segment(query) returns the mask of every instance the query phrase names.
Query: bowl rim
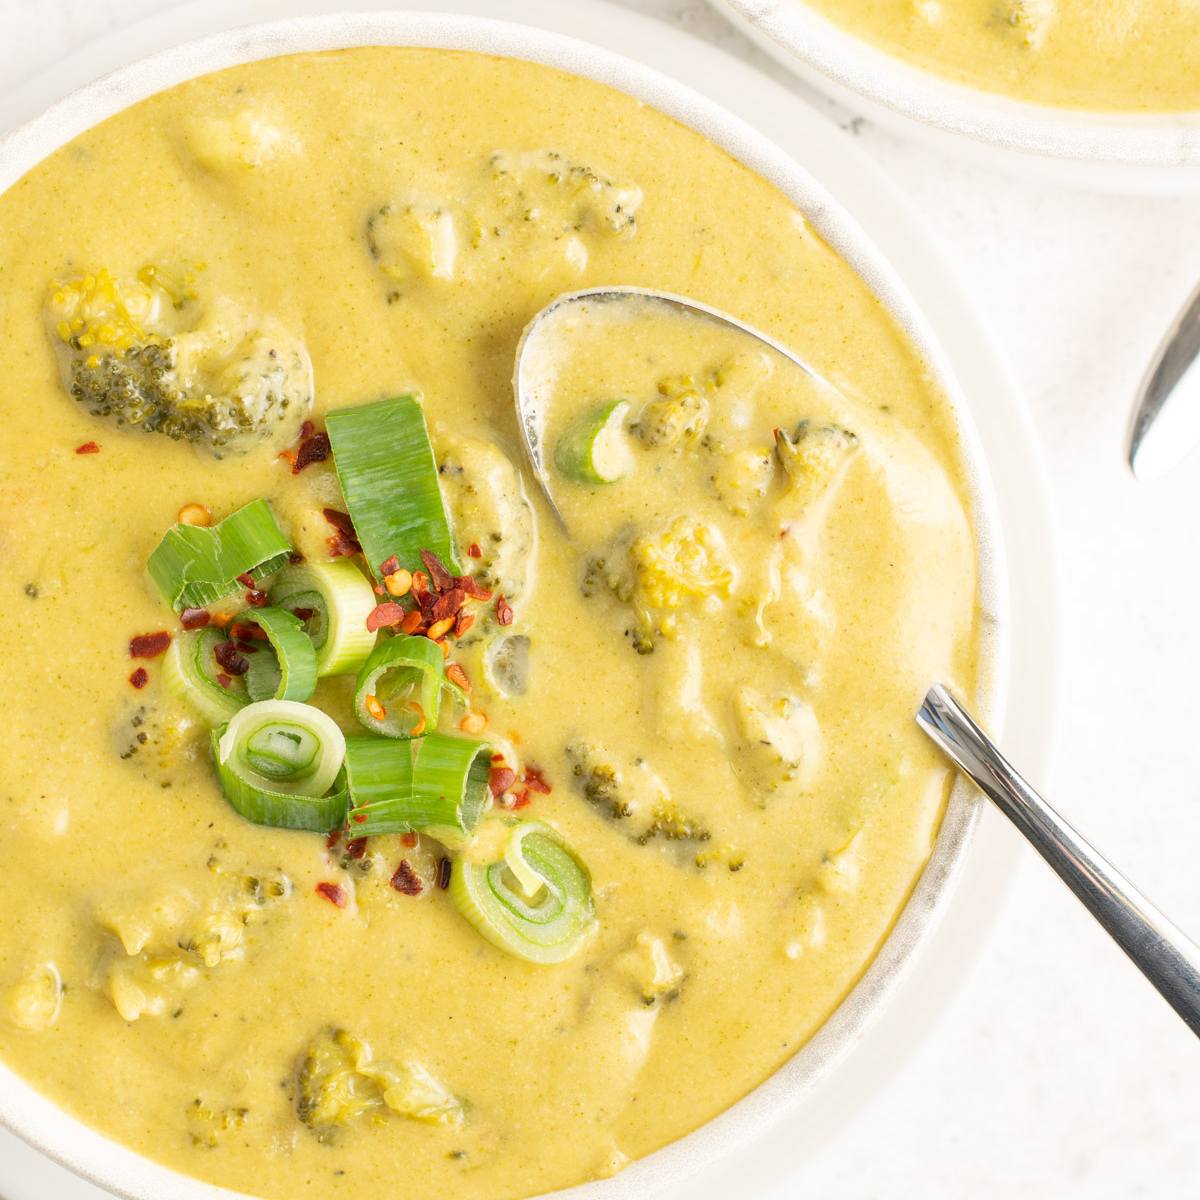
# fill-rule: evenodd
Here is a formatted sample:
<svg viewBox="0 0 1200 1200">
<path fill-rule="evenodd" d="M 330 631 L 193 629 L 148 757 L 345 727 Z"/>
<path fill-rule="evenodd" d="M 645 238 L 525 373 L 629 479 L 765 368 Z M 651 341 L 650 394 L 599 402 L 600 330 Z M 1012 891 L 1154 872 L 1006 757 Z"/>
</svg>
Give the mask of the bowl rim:
<svg viewBox="0 0 1200 1200">
<path fill-rule="evenodd" d="M 1200 169 L 1200 109 L 1171 112 L 1129 112 L 1074 109 L 1015 99 L 945 77 L 895 56 L 836 23 L 801 0 L 709 0 L 739 20 L 791 67 L 803 66 L 837 87 L 853 92 L 894 116 L 911 119 L 940 131 L 1038 158 L 1073 161 L 1101 168 L 1160 169 L 1176 172 Z"/>
<path fill-rule="evenodd" d="M 379 45 L 456 49 L 523 59 L 580 75 L 630 94 L 705 136 L 783 192 L 816 230 L 860 275 L 919 350 L 954 411 L 976 534 L 980 643 L 979 714 L 996 729 L 1004 714 L 1010 649 L 1008 579 L 996 499 L 969 405 L 939 344 L 906 287 L 861 227 L 808 171 L 759 131 L 695 90 L 648 66 L 577 38 L 491 17 L 405 10 L 334 13 L 269 21 L 215 33 L 140 59 L 77 90 L 0 140 L 0 195 L 58 147 L 132 104 L 199 75 L 280 55 Z M 847 1055 L 910 968 L 948 901 L 976 827 L 981 805 L 961 780 L 953 789 L 929 860 L 875 957 L 814 1036 L 760 1085 L 707 1123 L 627 1167 L 615 1177 L 553 1192 L 553 1200 L 639 1200 L 743 1146 L 798 1105 Z M 59 1164 L 128 1200 L 245 1200 L 244 1195 L 182 1174 L 107 1137 L 56 1105 L 0 1061 L 0 1123 Z"/>
</svg>

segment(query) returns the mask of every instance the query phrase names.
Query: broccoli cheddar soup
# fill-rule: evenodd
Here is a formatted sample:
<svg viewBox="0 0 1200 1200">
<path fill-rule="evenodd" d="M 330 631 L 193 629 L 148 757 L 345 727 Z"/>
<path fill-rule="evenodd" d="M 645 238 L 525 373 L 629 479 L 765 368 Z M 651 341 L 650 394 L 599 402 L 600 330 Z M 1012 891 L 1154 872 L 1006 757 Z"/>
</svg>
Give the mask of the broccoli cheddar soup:
<svg viewBox="0 0 1200 1200">
<path fill-rule="evenodd" d="M 767 1077 L 815 1032 L 872 961 L 929 855 L 952 779 L 912 719 L 933 679 L 973 694 L 979 634 L 975 545 L 953 415 L 926 366 L 876 297 L 781 194 L 702 138 L 620 92 L 537 65 L 464 53 L 371 47 L 264 61 L 195 80 L 144 102 L 77 138 L 0 197 L 5 440 L 0 455 L 0 548 L 8 749 L 0 763 L 0 1058 L 71 1113 L 136 1150 L 191 1175 L 270 1200 L 335 1200 L 381 1190 L 464 1200 L 518 1198 L 608 1175 L 713 1117 Z M 521 454 L 510 383 L 521 330 L 555 295 L 604 282 L 689 294 L 767 329 L 810 361 L 825 385 L 741 334 L 647 306 L 574 308 L 539 344 L 547 472 L 569 534 L 540 499 Z"/>
<path fill-rule="evenodd" d="M 957 81 L 1019 99 L 1058 106 L 1099 110 L 1152 111 L 1200 109 L 1200 4 L 1195 0 L 792 0 L 807 3 L 841 26 L 914 64 Z"/>
</svg>

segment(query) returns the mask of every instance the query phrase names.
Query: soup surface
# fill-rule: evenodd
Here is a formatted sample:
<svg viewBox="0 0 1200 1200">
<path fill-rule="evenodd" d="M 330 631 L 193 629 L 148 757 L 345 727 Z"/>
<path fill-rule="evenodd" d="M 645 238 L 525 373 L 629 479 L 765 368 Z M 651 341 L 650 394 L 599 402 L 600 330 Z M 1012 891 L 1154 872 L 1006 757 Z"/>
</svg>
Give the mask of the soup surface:
<svg viewBox="0 0 1200 1200">
<path fill-rule="evenodd" d="M 381 48 L 275 59 L 199 79 L 137 105 L 67 145 L 0 198 L 0 348 L 5 374 L 0 516 L 8 750 L 1 760 L 0 1056 L 26 1079 L 91 1125 L 175 1168 L 259 1197 L 328 1199 L 401 1189 L 460 1200 L 525 1196 L 607 1175 L 712 1117 L 764 1079 L 812 1035 L 872 961 L 929 855 L 951 779 L 912 721 L 931 679 L 973 693 L 978 633 L 974 544 L 952 414 L 921 360 L 868 288 L 779 193 L 702 138 L 619 92 L 539 66 L 463 53 Z M 217 521 L 261 497 L 304 562 L 353 564 L 372 602 L 414 613 L 412 561 L 370 590 L 354 537 L 366 540 L 339 411 L 416 392 L 393 409 L 424 414 L 468 597 L 444 647 L 471 685 L 441 701 L 441 732 L 488 741 L 488 813 L 466 845 L 443 831 L 330 836 L 251 823 L 222 796 L 203 713 L 163 688 L 171 656 L 194 640 L 148 578 L 146 562 L 172 523 Z M 561 962 L 534 962 L 488 943 L 455 908 L 465 871 L 495 857 L 515 818 L 537 821 L 588 870 L 594 921 L 580 920 Z M 713 324 L 645 309 L 582 308 L 551 328 L 538 368 L 551 480 L 572 536 L 550 517 L 522 467 L 510 383 L 520 331 L 555 294 L 599 283 L 632 283 L 691 295 L 768 329 L 810 361 L 829 387 Z M 323 677 L 311 701 L 359 736 L 353 674 Z M 235 623 L 216 685 L 230 690 L 265 643 Z M 256 575 L 185 623 L 222 622 L 278 584 Z"/>
<path fill-rule="evenodd" d="M 1135 111 L 1191 110 L 1200 108 L 1200 7 L 1195 0 L 1022 0 L 804 0 L 838 24 L 912 63 L 956 81 L 1023 100 L 1081 109 Z"/>
</svg>

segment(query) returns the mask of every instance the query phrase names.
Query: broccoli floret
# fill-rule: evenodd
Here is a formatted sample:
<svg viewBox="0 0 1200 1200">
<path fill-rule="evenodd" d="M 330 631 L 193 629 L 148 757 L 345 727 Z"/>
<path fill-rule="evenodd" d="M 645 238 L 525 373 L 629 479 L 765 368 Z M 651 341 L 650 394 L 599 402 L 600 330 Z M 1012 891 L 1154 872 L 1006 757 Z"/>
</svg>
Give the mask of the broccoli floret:
<svg viewBox="0 0 1200 1200">
<path fill-rule="evenodd" d="M 641 189 L 631 184 L 617 184 L 585 165 L 551 149 L 524 152 L 498 151 L 488 160 L 493 177 L 525 220 L 545 224 L 549 232 L 560 234 L 598 229 L 629 235 L 636 227 L 637 213 L 643 198 Z"/>
<path fill-rule="evenodd" d="M 832 424 L 818 425 L 803 419 L 791 433 L 778 429 L 774 430 L 776 456 L 784 470 L 791 496 L 798 502 L 807 503 L 820 494 L 834 479 L 858 448 L 859 440 L 856 435 L 840 426 Z"/>
<path fill-rule="evenodd" d="M 734 714 L 740 737 L 731 759 L 732 765 L 752 796 L 759 802 L 783 788 L 803 789 L 811 783 L 822 759 L 823 741 L 820 728 L 812 706 L 802 698 L 787 693 L 765 694 L 747 685 L 737 688 L 734 698 Z"/>
<path fill-rule="evenodd" d="M 484 586 L 503 594 L 509 603 L 516 606 L 525 592 L 535 544 L 534 513 L 520 476 L 510 459 L 493 441 L 478 437 L 455 435 L 437 439 L 441 452 L 438 459 L 439 481 L 465 567 Z"/>
<path fill-rule="evenodd" d="M 35 966 L 6 991 L 3 1012 L 10 1023 L 27 1032 L 40 1032 L 50 1029 L 56 1024 L 61 1012 L 64 986 L 57 964 L 46 961 Z"/>
<path fill-rule="evenodd" d="M 186 1110 L 186 1121 L 189 1135 L 194 1146 L 216 1150 L 223 1136 L 244 1126 L 249 1116 L 249 1110 L 244 1107 L 229 1107 L 215 1108 L 199 1098 L 195 1098 Z"/>
<path fill-rule="evenodd" d="M 453 281 L 456 272 L 457 242 L 454 219 L 450 210 L 440 203 L 412 199 L 386 203 L 372 213 L 366 222 L 366 243 L 372 258 L 389 282 L 402 285 L 424 280 Z"/>
<path fill-rule="evenodd" d="M 739 516 L 749 515 L 757 502 L 765 497 L 775 472 L 775 462 L 769 450 L 743 449 L 728 453 L 720 458 L 710 476 L 710 481 L 714 494 L 732 514 Z"/>
<path fill-rule="evenodd" d="M 731 593 L 736 578 L 733 564 L 719 530 L 706 522 L 682 516 L 656 531 L 638 535 L 626 530 L 605 548 L 586 558 L 579 587 L 584 598 L 607 594 L 631 608 L 634 621 L 625 631 L 638 654 L 652 653 L 656 636 L 676 637 L 680 616 L 690 607 L 718 602 Z"/>
<path fill-rule="evenodd" d="M 326 1143 L 334 1138 L 338 1129 L 367 1113 L 388 1111 L 434 1125 L 459 1125 L 463 1118 L 463 1104 L 420 1064 L 412 1061 L 397 1065 L 374 1061 L 366 1043 L 342 1029 L 328 1028 L 318 1034 L 304 1052 L 298 1069 L 295 1108 L 298 1119 Z"/>
<path fill-rule="evenodd" d="M 622 819 L 632 816 L 633 809 L 628 801 L 622 797 L 622 779 L 620 771 L 603 749 L 585 743 L 577 742 L 566 746 L 566 753 L 577 788 L 586 800 L 609 818 Z"/>
<path fill-rule="evenodd" d="M 647 403 L 631 427 L 631 431 L 649 448 L 664 448 L 700 439 L 708 425 L 709 401 L 693 383 L 690 377 L 677 378 L 673 377 L 659 383 L 660 398 Z"/>
<path fill-rule="evenodd" d="M 617 822 L 630 841 L 642 846 L 658 843 L 671 845 L 701 867 L 718 862 L 727 863 L 732 871 L 741 868 L 741 857 L 732 847 L 714 845 L 712 832 L 704 823 L 673 800 L 666 785 L 644 758 L 636 758 L 624 768 L 613 754 L 597 744 L 578 741 L 569 744 L 565 750 L 574 784 L 581 796 L 603 816 Z"/>
<path fill-rule="evenodd" d="M 205 446 L 217 456 L 264 442 L 282 445 L 294 440 L 312 404 L 312 369 L 305 346 L 273 319 L 254 320 L 225 300 L 201 306 L 188 278 L 168 285 L 160 271 L 146 267 L 135 280 L 118 280 L 104 270 L 56 285 L 47 303 L 47 315 L 68 394 L 92 415 L 112 420 L 117 426 L 151 432 Z"/>
</svg>

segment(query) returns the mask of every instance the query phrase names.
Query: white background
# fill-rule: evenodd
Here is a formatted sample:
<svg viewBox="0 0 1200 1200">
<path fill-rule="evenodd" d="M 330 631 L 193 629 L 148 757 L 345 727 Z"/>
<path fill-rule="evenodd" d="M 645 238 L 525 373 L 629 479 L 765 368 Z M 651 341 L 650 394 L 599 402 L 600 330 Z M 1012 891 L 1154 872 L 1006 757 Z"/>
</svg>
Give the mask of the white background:
<svg viewBox="0 0 1200 1200">
<path fill-rule="evenodd" d="M 963 163 L 859 121 L 813 98 L 834 119 L 846 125 L 924 215 L 989 321 L 1029 398 L 1050 470 L 1060 549 L 1062 633 L 1059 655 L 1062 700 L 1053 772 L 1036 783 L 1181 925 L 1200 935 L 1200 541 L 1200 455 L 1155 486 L 1134 483 L 1122 463 L 1123 426 L 1147 356 L 1200 274 L 1200 200 L 1155 200 L 1098 196 Z M 751 1186 L 757 1199 L 807 1196 L 936 1200 L 1174 1200 L 1200 1196 L 1200 1046 L 1043 866 L 1024 852 L 1016 886 L 978 961 L 938 1025 L 882 1090 L 783 1186 Z M 0 0 L 0 81 L 12 87 L 91 39 L 169 6 L 157 0 Z M 786 74 L 747 44 L 700 0 L 618 0 L 715 42 L 786 82 Z"/>
</svg>

